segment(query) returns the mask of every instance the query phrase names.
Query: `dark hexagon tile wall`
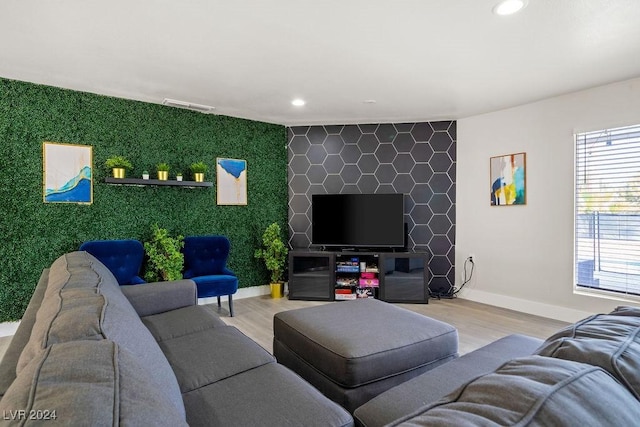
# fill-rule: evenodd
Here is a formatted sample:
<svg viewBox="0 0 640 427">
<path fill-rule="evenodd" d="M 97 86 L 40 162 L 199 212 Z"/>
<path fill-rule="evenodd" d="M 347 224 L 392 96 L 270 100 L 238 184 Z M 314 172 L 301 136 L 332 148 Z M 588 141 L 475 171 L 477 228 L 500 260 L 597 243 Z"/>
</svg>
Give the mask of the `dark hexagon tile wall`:
<svg viewBox="0 0 640 427">
<path fill-rule="evenodd" d="M 429 266 L 431 279 L 429 285 L 433 292 L 445 293 L 455 284 L 455 215 L 456 121 L 437 122 L 291 127 L 288 132 L 289 242 L 292 248 L 309 248 L 311 244 L 311 195 L 319 193 L 378 193 L 401 192 L 405 194 L 405 221 L 408 226 L 408 250 L 427 250 L 431 255 Z"/>
</svg>

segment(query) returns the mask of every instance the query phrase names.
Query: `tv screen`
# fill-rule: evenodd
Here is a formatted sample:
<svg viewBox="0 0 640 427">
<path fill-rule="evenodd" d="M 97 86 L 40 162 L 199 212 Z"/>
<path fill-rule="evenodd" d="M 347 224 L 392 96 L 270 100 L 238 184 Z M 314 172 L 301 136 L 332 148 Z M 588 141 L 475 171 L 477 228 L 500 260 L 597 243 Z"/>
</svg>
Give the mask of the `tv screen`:
<svg viewBox="0 0 640 427">
<path fill-rule="evenodd" d="M 338 247 L 397 248 L 404 247 L 404 194 L 317 194 L 312 196 L 312 241 L 314 245 Z"/>
</svg>

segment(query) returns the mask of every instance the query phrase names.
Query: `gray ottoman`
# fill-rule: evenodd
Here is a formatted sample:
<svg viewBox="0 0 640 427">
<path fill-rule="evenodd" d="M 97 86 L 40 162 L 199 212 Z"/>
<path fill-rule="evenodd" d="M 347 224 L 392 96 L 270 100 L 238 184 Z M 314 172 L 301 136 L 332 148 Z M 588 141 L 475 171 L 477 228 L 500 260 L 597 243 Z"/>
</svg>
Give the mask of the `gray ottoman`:
<svg viewBox="0 0 640 427">
<path fill-rule="evenodd" d="M 277 361 L 296 372 L 328 397 L 351 412 L 372 398 L 389 389 L 448 361 L 458 357 L 458 332 L 453 326 L 375 299 L 361 299 L 281 312 L 274 315 L 274 335 L 273 350 Z"/>
</svg>

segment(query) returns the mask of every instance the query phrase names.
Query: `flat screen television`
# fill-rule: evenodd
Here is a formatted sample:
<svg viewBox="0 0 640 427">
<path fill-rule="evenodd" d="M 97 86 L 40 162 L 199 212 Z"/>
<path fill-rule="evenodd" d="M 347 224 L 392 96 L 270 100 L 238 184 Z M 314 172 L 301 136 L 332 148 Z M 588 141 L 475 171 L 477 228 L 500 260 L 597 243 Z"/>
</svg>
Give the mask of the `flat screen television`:
<svg viewBox="0 0 640 427">
<path fill-rule="evenodd" d="M 404 205 L 404 194 L 314 194 L 312 198 L 312 244 L 317 246 L 347 248 L 405 248 Z"/>
</svg>

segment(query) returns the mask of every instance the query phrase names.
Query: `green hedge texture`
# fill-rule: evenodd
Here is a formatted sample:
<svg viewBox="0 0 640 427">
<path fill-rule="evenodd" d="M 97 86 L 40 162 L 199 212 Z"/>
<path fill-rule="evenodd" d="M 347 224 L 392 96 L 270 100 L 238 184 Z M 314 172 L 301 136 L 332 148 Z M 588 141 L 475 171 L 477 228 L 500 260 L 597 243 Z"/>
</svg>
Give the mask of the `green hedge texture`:
<svg viewBox="0 0 640 427">
<path fill-rule="evenodd" d="M 22 316 L 42 271 L 63 253 L 75 250 L 86 240 L 134 238 L 144 242 L 150 237 L 152 223 L 181 235 L 223 234 L 229 237 L 232 247 L 228 266 L 238 274 L 240 287 L 258 286 L 269 283 L 268 273 L 261 260 L 254 259 L 254 250 L 259 246 L 262 233 L 270 223 L 277 222 L 287 231 L 287 172 L 286 129 L 282 126 L 222 116 L 209 115 L 153 104 L 108 97 L 4 79 L 0 79 L 0 202 L 3 211 L 0 220 L 4 244 L 0 245 L 0 322 L 16 320 Z M 93 146 L 93 205 L 59 203 L 43 204 L 43 173 L 42 158 L 44 141 L 88 145 Z M 103 181 L 109 173 L 103 166 L 107 158 L 114 155 L 125 155 L 134 165 L 128 177 L 141 177 L 143 169 L 155 176 L 155 164 L 165 161 L 171 165 L 170 177 L 180 170 L 189 178 L 189 164 L 203 160 L 209 167 L 205 180 L 214 182 L 214 188 L 144 187 L 109 185 Z M 247 160 L 248 206 L 220 206 L 216 205 L 215 172 L 216 156 Z"/>
</svg>

